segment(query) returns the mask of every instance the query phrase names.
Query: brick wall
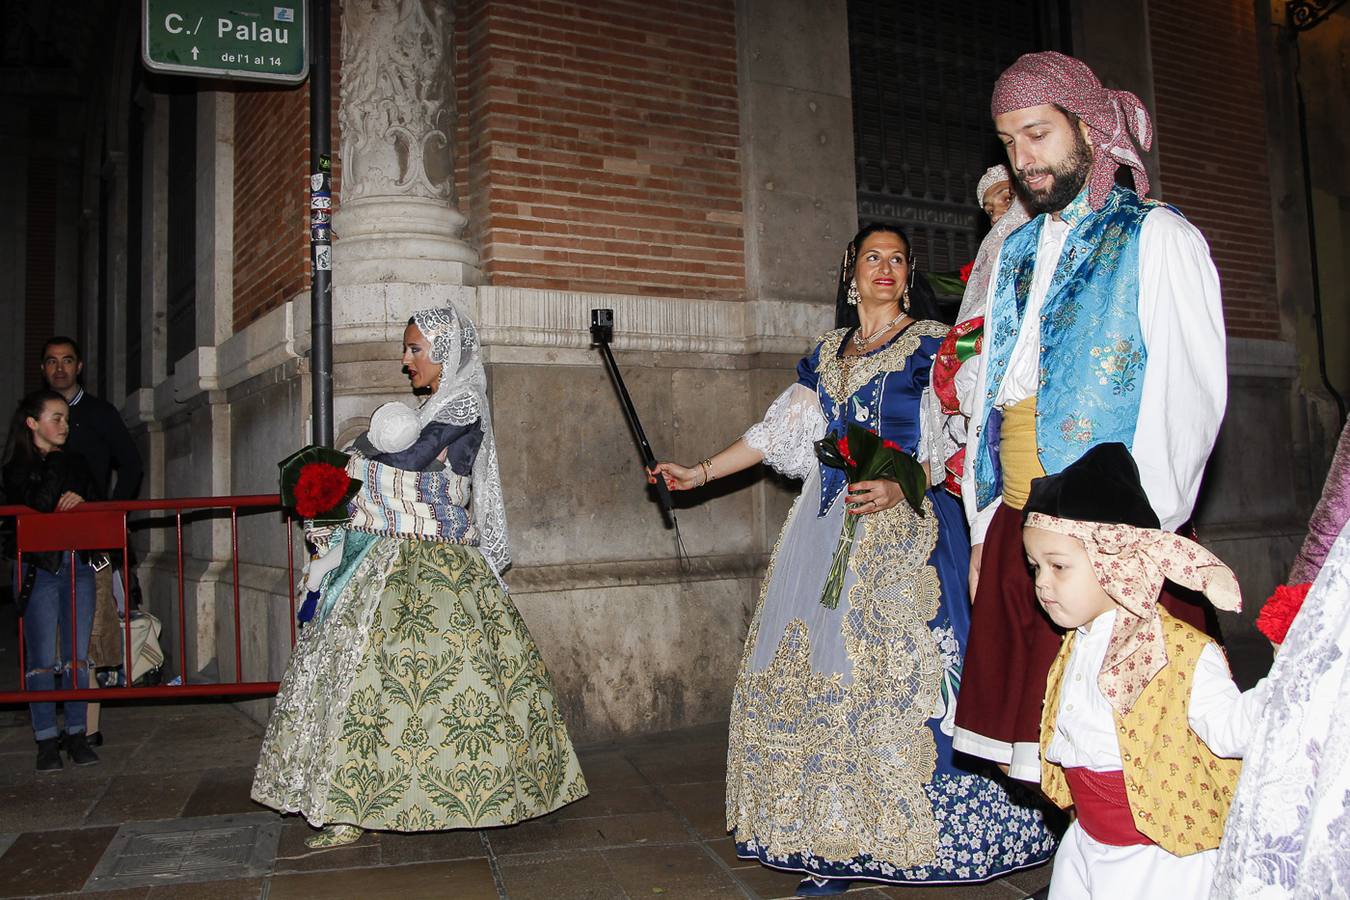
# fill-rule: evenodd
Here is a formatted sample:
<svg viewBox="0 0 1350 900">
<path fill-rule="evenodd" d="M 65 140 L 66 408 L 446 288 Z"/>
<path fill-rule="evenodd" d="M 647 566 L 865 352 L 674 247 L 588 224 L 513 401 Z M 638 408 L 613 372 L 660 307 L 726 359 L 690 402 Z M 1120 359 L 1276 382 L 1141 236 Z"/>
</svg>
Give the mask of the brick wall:
<svg viewBox="0 0 1350 900">
<path fill-rule="evenodd" d="M 574 3 L 539 0 L 464 0 L 456 5 L 456 80 L 459 114 L 457 178 L 461 207 L 469 218 L 469 234 L 492 285 L 701 298 L 740 298 L 744 292 L 744 272 L 734 4 L 731 0 L 672 0 L 658 8 L 631 0 L 596 0 Z"/>
<path fill-rule="evenodd" d="M 1267 166 L 1265 100 L 1258 69 L 1256 24 L 1252 4 L 1222 0 L 1195 0 L 1181 5 L 1167 0 L 1150 0 L 1149 12 L 1156 99 L 1155 117 L 1164 198 L 1179 207 L 1207 236 L 1221 278 L 1227 330 L 1231 337 L 1276 339 L 1280 337 L 1276 308 L 1271 199 L 1266 178 Z"/>
<path fill-rule="evenodd" d="M 296 88 L 237 88 L 235 102 L 234 271 L 234 328 L 236 332 L 309 287 L 308 181 L 309 167 L 309 81 Z M 336 205 L 340 175 L 337 157 L 340 50 L 340 4 L 334 3 L 331 32 L 332 145 L 334 153 L 333 194 Z"/>
</svg>

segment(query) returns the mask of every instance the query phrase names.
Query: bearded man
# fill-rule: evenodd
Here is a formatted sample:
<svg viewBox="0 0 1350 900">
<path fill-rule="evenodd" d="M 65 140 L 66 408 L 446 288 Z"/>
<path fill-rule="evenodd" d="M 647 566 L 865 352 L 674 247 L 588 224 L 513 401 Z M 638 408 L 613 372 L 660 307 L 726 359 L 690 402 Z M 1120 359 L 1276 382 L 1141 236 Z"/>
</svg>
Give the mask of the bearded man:
<svg viewBox="0 0 1350 900">
<path fill-rule="evenodd" d="M 1189 520 L 1226 405 L 1226 355 L 1218 278 L 1204 237 L 1173 208 L 1144 198 L 1149 185 L 1135 140 L 1147 150 L 1153 137 L 1149 114 L 1134 93 L 1106 89 L 1085 64 L 1056 52 L 1026 54 L 998 78 L 991 105 L 996 129 L 1006 148 L 1011 169 L 1035 218 L 1005 239 L 990 287 L 962 490 L 972 535 L 972 623 L 956 718 L 955 748 L 1008 767 L 1012 777 L 1039 782 L 1039 725 L 1048 669 L 1061 639 L 1037 604 L 1021 540 L 1023 506 L 1032 478 L 1061 471 L 1097 444 L 1119 441 L 1130 448 L 1150 503 L 1165 529 L 1175 530 Z M 1204 608 L 1164 593 L 1164 605 L 1176 616 L 1204 628 Z M 1137 193 L 1114 183 L 1120 165 L 1132 168 Z"/>
</svg>

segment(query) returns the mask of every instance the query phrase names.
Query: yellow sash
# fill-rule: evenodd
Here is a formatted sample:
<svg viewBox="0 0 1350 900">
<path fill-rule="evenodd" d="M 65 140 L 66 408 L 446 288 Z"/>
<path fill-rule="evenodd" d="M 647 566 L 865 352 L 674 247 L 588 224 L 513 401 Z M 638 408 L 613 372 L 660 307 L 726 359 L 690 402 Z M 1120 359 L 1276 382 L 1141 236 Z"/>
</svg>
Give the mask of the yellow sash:
<svg viewBox="0 0 1350 900">
<path fill-rule="evenodd" d="M 1003 475 L 1003 502 L 1018 511 L 1023 508 L 1028 498 L 1031 480 L 1045 475 L 1037 453 L 1036 428 L 1036 398 L 1034 395 L 1004 409 L 1001 433 L 1000 458 Z"/>
</svg>

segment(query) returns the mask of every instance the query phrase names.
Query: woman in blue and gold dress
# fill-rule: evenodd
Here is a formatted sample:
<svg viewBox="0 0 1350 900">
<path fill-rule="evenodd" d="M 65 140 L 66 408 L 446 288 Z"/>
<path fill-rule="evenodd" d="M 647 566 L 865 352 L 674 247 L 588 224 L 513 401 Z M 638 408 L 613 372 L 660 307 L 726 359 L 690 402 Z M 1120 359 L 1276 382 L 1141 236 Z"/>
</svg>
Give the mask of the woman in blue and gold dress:
<svg viewBox="0 0 1350 900">
<path fill-rule="evenodd" d="M 778 539 L 750 629 L 732 704 L 727 785 L 727 821 L 742 857 L 806 875 L 797 892 L 803 896 L 842 893 L 853 880 L 904 883 L 951 883 L 983 880 L 1046 860 L 1056 846 L 1038 806 L 997 774 L 953 753 L 951 735 L 969 619 L 967 584 L 968 542 L 959 502 L 936 487 L 927 491 L 917 514 L 893 480 L 847 483 L 843 471 L 818 464 L 812 444 L 827 434 L 842 438 L 849 422 L 872 431 L 913 455 L 930 473 L 929 485 L 940 483 L 949 453 L 941 410 L 929 390 L 929 371 L 946 327 L 933 320 L 932 292 L 913 273 L 910 242 L 898 228 L 877 224 L 863 229 L 848 246 L 840 281 L 837 324 L 797 366 L 797 379 L 738 442 L 693 467 L 661 462 L 655 469 L 673 490 L 688 490 L 760 462 L 805 482 Z M 837 608 L 822 606 L 821 597 L 846 514 L 861 517 Z"/>
</svg>

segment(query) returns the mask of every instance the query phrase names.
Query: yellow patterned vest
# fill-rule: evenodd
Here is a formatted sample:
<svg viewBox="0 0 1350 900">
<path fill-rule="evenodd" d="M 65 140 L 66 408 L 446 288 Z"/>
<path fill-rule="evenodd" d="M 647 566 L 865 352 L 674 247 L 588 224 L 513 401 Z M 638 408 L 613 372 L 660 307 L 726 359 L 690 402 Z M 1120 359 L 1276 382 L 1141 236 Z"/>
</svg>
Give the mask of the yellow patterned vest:
<svg viewBox="0 0 1350 900">
<path fill-rule="evenodd" d="M 1202 632 L 1160 610 L 1169 662 L 1147 687 L 1126 716 L 1114 715 L 1128 799 L 1136 828 L 1162 848 L 1180 857 L 1218 847 L 1242 762 L 1216 757 L 1188 724 L 1187 714 L 1193 675 L 1200 653 L 1212 640 Z M 1062 766 L 1045 761 L 1045 754 L 1054 733 L 1064 672 L 1077 632 L 1070 631 L 1050 669 L 1041 725 L 1042 788 L 1054 803 L 1067 810 L 1073 803 Z"/>
</svg>

